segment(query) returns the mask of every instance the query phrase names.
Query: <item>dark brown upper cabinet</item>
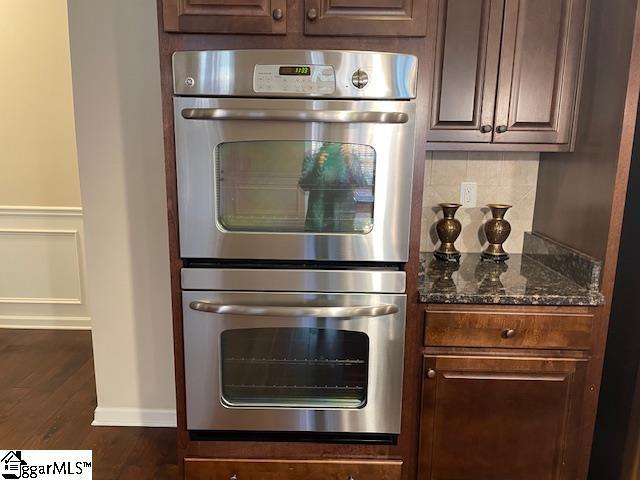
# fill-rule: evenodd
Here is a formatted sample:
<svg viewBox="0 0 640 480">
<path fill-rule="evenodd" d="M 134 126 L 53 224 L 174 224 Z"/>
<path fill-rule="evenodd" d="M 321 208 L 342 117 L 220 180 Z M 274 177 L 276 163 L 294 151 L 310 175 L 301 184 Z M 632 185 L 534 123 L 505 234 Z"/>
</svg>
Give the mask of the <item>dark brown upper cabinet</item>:
<svg viewBox="0 0 640 480">
<path fill-rule="evenodd" d="M 504 4 L 504 0 L 440 0 L 438 7 L 438 20 L 431 119 L 428 140 L 442 142 L 490 142 L 493 129 L 493 121 Z"/>
<path fill-rule="evenodd" d="M 429 149 L 477 149 L 479 144 L 487 144 L 488 149 L 571 150 L 574 119 L 576 110 L 585 22 L 588 0 L 438 0 L 438 12 L 435 47 L 431 115 L 428 130 Z"/>
<path fill-rule="evenodd" d="M 163 12 L 164 30 L 172 32 L 253 34 L 286 34 L 286 0 L 163 0 Z"/>
<path fill-rule="evenodd" d="M 504 25 L 496 108 L 496 134 L 493 141 L 504 143 L 569 143 L 575 106 L 587 0 L 506 0 Z"/>
<path fill-rule="evenodd" d="M 428 0 L 305 0 L 305 20 L 304 33 L 308 35 L 356 36 L 372 36 L 417 37 L 426 35 L 427 23 L 427 6 Z"/>
<path fill-rule="evenodd" d="M 576 478 L 577 462 L 576 454 L 581 428 L 579 420 L 583 394 L 587 361 L 567 359 L 508 357 L 434 356 L 425 358 L 422 403 L 419 480 L 475 480 L 482 479 L 503 480 L 572 480 Z"/>
</svg>

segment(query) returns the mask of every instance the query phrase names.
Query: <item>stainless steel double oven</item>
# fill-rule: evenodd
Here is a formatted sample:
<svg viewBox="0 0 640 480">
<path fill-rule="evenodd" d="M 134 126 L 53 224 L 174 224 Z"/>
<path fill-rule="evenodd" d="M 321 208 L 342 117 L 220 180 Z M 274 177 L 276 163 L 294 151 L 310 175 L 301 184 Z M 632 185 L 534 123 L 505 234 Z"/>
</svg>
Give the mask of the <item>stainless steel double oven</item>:
<svg viewBox="0 0 640 480">
<path fill-rule="evenodd" d="M 406 296 L 403 263 L 407 261 L 414 146 L 417 59 L 410 55 L 347 51 L 240 50 L 234 51 L 179 52 L 174 55 L 174 104 L 181 258 L 185 264 L 182 274 L 187 415 L 188 429 L 195 432 L 285 432 L 304 434 L 394 435 L 400 432 Z"/>
</svg>

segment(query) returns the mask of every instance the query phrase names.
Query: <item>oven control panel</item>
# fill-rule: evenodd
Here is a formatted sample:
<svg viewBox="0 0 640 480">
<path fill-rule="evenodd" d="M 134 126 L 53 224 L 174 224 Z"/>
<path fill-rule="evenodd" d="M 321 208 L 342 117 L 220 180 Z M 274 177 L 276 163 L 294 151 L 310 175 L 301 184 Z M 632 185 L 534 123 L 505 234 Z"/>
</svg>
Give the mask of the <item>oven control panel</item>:
<svg viewBox="0 0 640 480">
<path fill-rule="evenodd" d="M 333 65 L 254 65 L 253 88 L 256 93 L 267 93 L 304 94 L 311 95 L 316 94 L 325 95 L 334 93 L 336 88 L 335 71 Z"/>
</svg>

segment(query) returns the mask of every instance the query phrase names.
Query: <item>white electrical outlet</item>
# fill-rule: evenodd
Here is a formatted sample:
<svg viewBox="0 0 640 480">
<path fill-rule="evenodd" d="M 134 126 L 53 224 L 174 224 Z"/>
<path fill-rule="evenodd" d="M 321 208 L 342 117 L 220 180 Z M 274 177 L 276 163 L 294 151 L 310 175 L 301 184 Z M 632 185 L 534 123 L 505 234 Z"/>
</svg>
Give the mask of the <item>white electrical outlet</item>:
<svg viewBox="0 0 640 480">
<path fill-rule="evenodd" d="M 464 208 L 471 208 L 476 207 L 477 201 L 477 183 L 473 182 L 461 182 L 460 198 L 460 202 Z"/>
</svg>

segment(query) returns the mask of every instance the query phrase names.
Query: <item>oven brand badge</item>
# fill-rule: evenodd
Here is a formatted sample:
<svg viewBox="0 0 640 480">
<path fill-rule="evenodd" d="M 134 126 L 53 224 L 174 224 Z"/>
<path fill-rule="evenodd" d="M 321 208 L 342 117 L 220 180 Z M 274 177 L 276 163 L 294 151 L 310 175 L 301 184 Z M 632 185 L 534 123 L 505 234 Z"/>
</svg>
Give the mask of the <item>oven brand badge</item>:
<svg viewBox="0 0 640 480">
<path fill-rule="evenodd" d="M 59 480 L 67 479 L 82 480 L 92 479 L 92 450 L 11 450 L 7 451 L 0 450 L 0 474 L 3 480 L 31 479 L 50 480 L 54 479 Z"/>
</svg>

